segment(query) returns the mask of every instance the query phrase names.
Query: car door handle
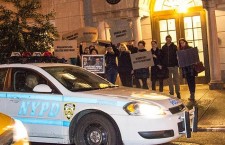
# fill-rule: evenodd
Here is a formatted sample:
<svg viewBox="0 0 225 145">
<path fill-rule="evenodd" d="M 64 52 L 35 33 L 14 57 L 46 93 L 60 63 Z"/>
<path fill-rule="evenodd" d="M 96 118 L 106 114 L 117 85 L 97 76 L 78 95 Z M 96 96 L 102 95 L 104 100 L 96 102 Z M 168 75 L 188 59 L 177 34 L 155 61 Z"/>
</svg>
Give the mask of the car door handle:
<svg viewBox="0 0 225 145">
<path fill-rule="evenodd" d="M 21 100 L 19 99 L 10 99 L 10 102 L 17 103 Z"/>
</svg>

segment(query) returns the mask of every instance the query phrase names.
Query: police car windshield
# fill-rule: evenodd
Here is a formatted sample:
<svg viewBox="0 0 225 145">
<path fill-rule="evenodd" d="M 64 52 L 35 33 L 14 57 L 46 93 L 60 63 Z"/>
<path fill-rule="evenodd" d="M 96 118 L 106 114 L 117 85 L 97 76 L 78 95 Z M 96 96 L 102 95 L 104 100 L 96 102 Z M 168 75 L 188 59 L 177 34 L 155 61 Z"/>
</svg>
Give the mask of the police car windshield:
<svg viewBox="0 0 225 145">
<path fill-rule="evenodd" d="M 53 67 L 43 67 L 43 69 L 53 76 L 55 78 L 64 86 L 69 90 L 72 91 L 85 91 L 101 89 L 112 87 L 116 86 L 114 85 L 100 77 L 83 69 L 78 67 L 68 66 L 55 66 Z"/>
</svg>

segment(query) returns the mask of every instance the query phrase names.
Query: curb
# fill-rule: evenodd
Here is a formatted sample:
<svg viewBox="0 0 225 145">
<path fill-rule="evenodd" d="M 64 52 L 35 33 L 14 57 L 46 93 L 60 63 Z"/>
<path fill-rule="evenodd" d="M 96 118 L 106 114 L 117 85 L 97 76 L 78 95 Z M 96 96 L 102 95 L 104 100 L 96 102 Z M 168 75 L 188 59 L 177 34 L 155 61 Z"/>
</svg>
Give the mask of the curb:
<svg viewBox="0 0 225 145">
<path fill-rule="evenodd" d="M 207 127 L 201 126 L 199 127 L 198 128 L 198 132 L 225 132 L 225 126 L 217 126 Z"/>
<path fill-rule="evenodd" d="M 197 143 L 186 142 L 172 142 L 172 144 L 170 145 L 201 145 Z M 166 144 L 165 143 L 165 145 L 166 145 Z"/>
</svg>

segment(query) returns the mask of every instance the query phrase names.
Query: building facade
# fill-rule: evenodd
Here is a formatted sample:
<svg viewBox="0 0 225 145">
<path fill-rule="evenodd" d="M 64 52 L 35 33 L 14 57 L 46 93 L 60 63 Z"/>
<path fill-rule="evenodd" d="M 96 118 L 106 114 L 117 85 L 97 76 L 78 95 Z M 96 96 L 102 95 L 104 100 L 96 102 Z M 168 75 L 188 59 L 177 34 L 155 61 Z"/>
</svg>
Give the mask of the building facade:
<svg viewBox="0 0 225 145">
<path fill-rule="evenodd" d="M 175 43 L 181 38 L 187 39 L 190 45 L 194 47 L 198 47 L 200 59 L 206 67 L 206 71 L 200 74 L 197 79 L 197 82 L 202 83 L 209 83 L 210 89 L 221 89 L 225 80 L 225 56 L 225 27 L 223 24 L 225 17 L 225 0 L 122 0 L 117 4 L 111 5 L 105 0 L 41 0 L 43 13 L 47 13 L 51 11 L 55 11 L 56 17 L 52 22 L 58 29 L 60 36 L 79 28 L 87 26 L 97 27 L 98 31 L 98 35 L 99 39 L 110 40 L 110 33 L 109 33 L 111 21 L 116 20 L 123 20 L 125 19 L 130 22 L 133 33 L 135 45 L 140 40 L 146 41 L 146 47 L 149 51 L 151 48 L 151 40 L 157 40 L 161 47 L 165 42 L 165 36 L 169 34 L 171 35 Z"/>
</svg>

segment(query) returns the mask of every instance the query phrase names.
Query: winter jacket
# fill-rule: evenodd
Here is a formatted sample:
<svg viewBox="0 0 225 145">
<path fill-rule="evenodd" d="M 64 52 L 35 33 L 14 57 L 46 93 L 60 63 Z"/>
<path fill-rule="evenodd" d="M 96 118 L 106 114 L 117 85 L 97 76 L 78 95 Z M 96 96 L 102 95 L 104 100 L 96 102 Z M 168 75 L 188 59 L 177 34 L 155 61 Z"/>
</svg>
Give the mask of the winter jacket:
<svg viewBox="0 0 225 145">
<path fill-rule="evenodd" d="M 154 56 L 155 54 L 157 58 L 154 58 L 153 56 L 154 66 L 151 67 L 151 80 L 156 79 L 157 79 L 157 74 L 159 70 L 158 64 L 159 65 L 161 65 L 162 61 L 161 63 L 162 57 L 161 56 L 162 54 L 161 49 L 157 48 L 156 48 L 155 52 L 152 48 L 151 51 Z"/>
<path fill-rule="evenodd" d="M 178 66 L 177 53 L 176 55 L 177 50 L 177 46 L 173 43 L 171 43 L 168 47 L 166 43 L 162 48 L 162 62 L 163 66 L 168 67 L 173 67 Z"/>
<path fill-rule="evenodd" d="M 123 51 L 122 53 L 121 51 L 118 57 L 118 72 L 126 72 L 131 73 L 132 69 L 131 59 L 130 56 L 130 52 L 128 51 Z"/>
<path fill-rule="evenodd" d="M 132 53 L 130 54 L 137 53 L 138 52 L 138 48 L 132 45 L 127 45 L 128 50 Z"/>
<path fill-rule="evenodd" d="M 149 68 L 142 68 L 134 70 L 134 75 L 136 79 L 150 78 L 149 77 Z M 142 52 L 146 51 L 146 49 L 139 49 L 138 52 Z"/>
<path fill-rule="evenodd" d="M 117 70 L 118 68 L 117 64 L 116 63 L 116 58 L 119 54 L 119 50 L 115 47 L 117 46 L 112 45 L 114 46 L 112 46 L 114 53 L 109 53 L 108 51 L 105 55 L 106 70 L 106 72 L 108 72 L 112 70 Z"/>
</svg>

